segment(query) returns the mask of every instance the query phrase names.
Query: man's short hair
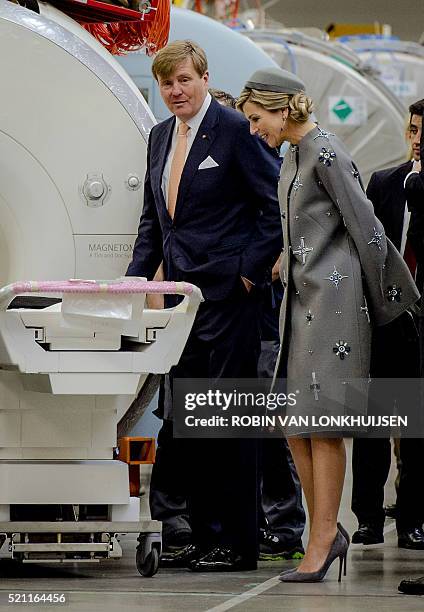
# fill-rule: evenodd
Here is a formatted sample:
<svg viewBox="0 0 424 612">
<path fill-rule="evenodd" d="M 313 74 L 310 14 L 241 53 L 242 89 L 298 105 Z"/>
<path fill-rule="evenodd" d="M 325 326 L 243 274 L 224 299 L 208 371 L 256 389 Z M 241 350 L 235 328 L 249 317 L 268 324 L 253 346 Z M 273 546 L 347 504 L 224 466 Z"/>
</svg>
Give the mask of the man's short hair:
<svg viewBox="0 0 424 612">
<path fill-rule="evenodd" d="M 422 99 L 414 103 L 409 106 L 410 119 L 411 121 L 412 115 L 424 116 L 424 99 Z"/>
<path fill-rule="evenodd" d="M 158 52 L 152 64 L 152 73 L 157 82 L 159 78 L 166 79 L 173 73 L 177 66 L 185 61 L 189 58 L 192 60 L 195 71 L 201 77 L 207 72 L 208 68 L 206 55 L 203 49 L 193 41 L 187 40 L 177 40 L 172 42 Z"/>
<path fill-rule="evenodd" d="M 209 92 L 213 98 L 214 98 L 220 103 L 225 106 L 230 107 L 235 109 L 236 105 L 236 99 L 229 93 L 225 91 L 213 88 L 209 88 Z"/>
</svg>

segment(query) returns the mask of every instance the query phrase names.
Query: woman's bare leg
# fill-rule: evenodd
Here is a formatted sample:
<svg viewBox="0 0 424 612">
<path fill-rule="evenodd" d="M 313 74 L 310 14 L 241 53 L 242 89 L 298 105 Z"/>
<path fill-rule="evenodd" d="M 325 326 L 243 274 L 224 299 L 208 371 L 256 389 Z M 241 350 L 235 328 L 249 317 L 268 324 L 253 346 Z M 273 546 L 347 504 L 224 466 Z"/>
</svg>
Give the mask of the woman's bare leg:
<svg viewBox="0 0 424 612">
<path fill-rule="evenodd" d="M 314 512 L 314 494 L 313 471 L 312 456 L 311 439 L 296 438 L 292 437 L 291 438 L 287 438 L 287 440 L 295 465 L 301 484 L 304 495 L 306 499 L 310 525 L 312 523 Z"/>
<path fill-rule="evenodd" d="M 310 440 L 312 453 L 313 493 L 313 500 L 314 508 L 306 554 L 299 567 L 300 572 L 313 572 L 318 570 L 325 560 L 337 532 L 337 521 L 344 481 L 346 460 L 344 440 L 340 438 L 316 438 Z"/>
</svg>

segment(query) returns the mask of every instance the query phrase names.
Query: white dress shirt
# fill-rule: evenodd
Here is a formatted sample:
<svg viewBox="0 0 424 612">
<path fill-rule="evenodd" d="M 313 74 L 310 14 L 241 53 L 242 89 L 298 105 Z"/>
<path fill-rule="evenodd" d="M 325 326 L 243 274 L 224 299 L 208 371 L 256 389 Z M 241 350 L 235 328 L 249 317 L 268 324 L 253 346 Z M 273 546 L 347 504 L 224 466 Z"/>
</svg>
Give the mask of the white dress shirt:
<svg viewBox="0 0 424 612">
<path fill-rule="evenodd" d="M 405 248 L 406 247 L 407 233 L 409 228 L 411 213 L 409 210 L 407 200 L 405 203 L 405 208 L 403 225 L 403 229 L 401 243 L 400 252 L 402 256 L 404 256 Z M 407 175 L 404 180 L 404 189 L 406 188 L 406 184 L 410 176 L 414 174 L 419 174 L 418 170 L 412 169 Z"/>
<path fill-rule="evenodd" d="M 211 96 L 208 92 L 198 113 L 193 117 L 185 122 L 190 128 L 187 134 L 187 141 L 186 160 L 189 153 L 200 126 L 212 100 Z M 171 146 L 163 172 L 161 186 L 166 204 L 168 201 L 168 188 L 171 165 L 176 146 L 178 125 L 182 122 L 179 118 L 176 118 L 175 126 L 173 132 Z"/>
</svg>

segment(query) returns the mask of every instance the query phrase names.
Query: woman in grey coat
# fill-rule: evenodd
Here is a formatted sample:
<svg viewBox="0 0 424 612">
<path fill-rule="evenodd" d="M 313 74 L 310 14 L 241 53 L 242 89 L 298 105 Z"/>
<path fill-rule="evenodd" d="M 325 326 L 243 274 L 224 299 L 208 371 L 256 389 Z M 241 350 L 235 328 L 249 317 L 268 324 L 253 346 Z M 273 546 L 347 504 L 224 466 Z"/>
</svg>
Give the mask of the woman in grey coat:
<svg viewBox="0 0 424 612">
<path fill-rule="evenodd" d="M 284 239 L 284 247 L 280 272 L 285 291 L 280 318 L 281 351 L 275 376 L 287 378 L 287 391 L 296 393 L 297 402 L 291 413 L 308 417 L 354 414 L 363 409 L 359 400 L 367 397 L 364 390 L 369 371 L 372 326 L 385 324 L 394 319 L 419 298 L 417 289 L 403 260 L 385 236 L 384 231 L 364 193 L 359 173 L 354 163 L 338 138 L 317 126 L 310 118 L 314 103 L 305 93 L 305 86 L 296 75 L 274 68 L 254 72 L 239 98 L 237 106 L 249 120 L 252 134 L 256 134 L 271 147 L 278 147 L 285 141 L 291 143 L 282 166 L 279 187 L 279 197 Z M 343 439 L 333 427 L 305 428 L 294 431 L 297 435 L 288 439 L 307 502 L 310 521 L 310 536 L 305 556 L 298 568 L 280 575 L 281 581 L 302 582 L 321 581 L 335 558 L 340 559 L 339 580 L 350 537 L 337 521 L 345 471 L 345 449 Z"/>
</svg>

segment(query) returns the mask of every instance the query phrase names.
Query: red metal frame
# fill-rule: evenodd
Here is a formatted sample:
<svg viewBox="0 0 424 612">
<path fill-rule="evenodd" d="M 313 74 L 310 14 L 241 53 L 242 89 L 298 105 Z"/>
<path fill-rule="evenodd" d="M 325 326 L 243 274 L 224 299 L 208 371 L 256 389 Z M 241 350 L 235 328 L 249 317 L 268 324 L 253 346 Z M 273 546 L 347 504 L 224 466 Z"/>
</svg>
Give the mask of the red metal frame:
<svg viewBox="0 0 424 612">
<path fill-rule="evenodd" d="M 149 10 L 141 11 L 135 10 L 95 0 L 49 0 L 50 3 L 81 23 L 110 23 L 124 21 L 143 22 L 153 21 L 156 15 L 158 0 L 148 0 L 144 3 Z"/>
</svg>

